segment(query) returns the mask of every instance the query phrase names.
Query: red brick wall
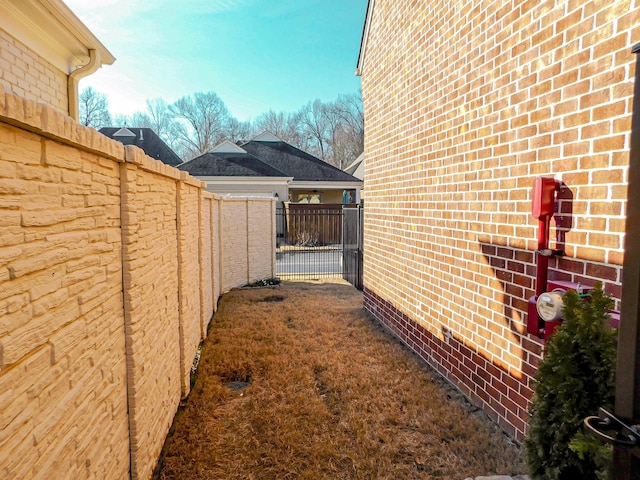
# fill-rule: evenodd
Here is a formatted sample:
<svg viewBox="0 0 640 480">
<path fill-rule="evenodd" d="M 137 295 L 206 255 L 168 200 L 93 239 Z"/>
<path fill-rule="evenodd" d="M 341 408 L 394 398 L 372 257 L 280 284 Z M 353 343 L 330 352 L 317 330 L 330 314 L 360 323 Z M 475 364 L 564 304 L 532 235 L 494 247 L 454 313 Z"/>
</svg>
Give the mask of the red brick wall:
<svg viewBox="0 0 640 480">
<path fill-rule="evenodd" d="M 540 358 L 541 342 L 526 333 L 526 299 L 534 293 L 537 222 L 531 215 L 531 187 L 536 176 L 552 176 L 564 181 L 562 230 L 552 225 L 552 238 L 563 240 L 567 256 L 551 261 L 549 278 L 591 283 L 602 279 L 608 292 L 619 298 L 620 290 L 634 57 L 630 52 L 633 43 L 640 41 L 640 1 L 470 1 L 466 2 L 375 0 L 360 65 L 365 113 L 366 198 L 365 227 L 365 306 L 517 438 L 523 438 L 532 378 Z"/>
</svg>

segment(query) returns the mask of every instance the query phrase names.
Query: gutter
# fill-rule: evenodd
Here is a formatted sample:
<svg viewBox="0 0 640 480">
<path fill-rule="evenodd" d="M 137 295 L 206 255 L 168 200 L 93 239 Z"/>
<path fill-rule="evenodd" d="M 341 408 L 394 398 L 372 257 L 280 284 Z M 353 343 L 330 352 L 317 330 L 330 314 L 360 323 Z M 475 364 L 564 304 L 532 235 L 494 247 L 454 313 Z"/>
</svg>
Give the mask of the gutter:
<svg viewBox="0 0 640 480">
<path fill-rule="evenodd" d="M 80 79 L 81 79 L 93 73 L 101 67 L 101 56 L 99 51 L 95 49 L 89 49 L 89 63 L 79 67 L 72 71 L 68 77 L 68 82 L 67 86 L 68 90 L 68 106 L 69 114 L 77 123 L 79 120 L 78 86 Z"/>
</svg>

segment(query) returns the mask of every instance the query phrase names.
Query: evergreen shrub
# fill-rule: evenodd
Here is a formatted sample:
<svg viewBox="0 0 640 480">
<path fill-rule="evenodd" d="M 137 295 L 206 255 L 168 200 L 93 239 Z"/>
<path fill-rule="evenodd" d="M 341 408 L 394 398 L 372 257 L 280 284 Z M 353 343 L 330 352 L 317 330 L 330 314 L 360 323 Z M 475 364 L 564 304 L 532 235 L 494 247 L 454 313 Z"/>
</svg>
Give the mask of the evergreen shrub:
<svg viewBox="0 0 640 480">
<path fill-rule="evenodd" d="M 532 478 L 544 480 L 603 479 L 609 478 L 611 467 L 611 449 L 583 431 L 583 420 L 588 416 L 597 415 L 599 407 L 612 408 L 614 397 L 614 377 L 616 354 L 616 331 L 608 326 L 609 311 L 613 308 L 613 300 L 603 291 L 601 283 L 597 283 L 588 298 L 583 298 L 573 291 L 567 292 L 564 297 L 564 322 L 549 339 L 545 349 L 545 354 L 535 378 L 534 394 L 530 408 L 530 420 L 528 433 L 525 442 L 527 464 Z"/>
</svg>

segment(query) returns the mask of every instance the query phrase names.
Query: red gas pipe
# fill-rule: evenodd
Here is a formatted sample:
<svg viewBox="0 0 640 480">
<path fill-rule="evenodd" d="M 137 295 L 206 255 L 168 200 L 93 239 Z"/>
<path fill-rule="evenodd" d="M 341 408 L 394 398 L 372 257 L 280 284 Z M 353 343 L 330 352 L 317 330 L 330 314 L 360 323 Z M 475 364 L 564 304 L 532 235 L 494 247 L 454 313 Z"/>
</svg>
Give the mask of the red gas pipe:
<svg viewBox="0 0 640 480">
<path fill-rule="evenodd" d="M 538 233 L 538 246 L 536 252 L 536 275 L 535 296 L 529 299 L 527 330 L 530 334 L 539 335 L 541 327 L 535 304 L 538 296 L 547 291 L 548 275 L 548 267 L 549 257 L 555 253 L 549 249 L 549 240 L 550 222 L 556 210 L 556 205 L 555 192 L 560 188 L 561 182 L 553 178 L 547 177 L 538 177 L 534 179 L 532 205 L 532 215 L 539 220 Z"/>
</svg>

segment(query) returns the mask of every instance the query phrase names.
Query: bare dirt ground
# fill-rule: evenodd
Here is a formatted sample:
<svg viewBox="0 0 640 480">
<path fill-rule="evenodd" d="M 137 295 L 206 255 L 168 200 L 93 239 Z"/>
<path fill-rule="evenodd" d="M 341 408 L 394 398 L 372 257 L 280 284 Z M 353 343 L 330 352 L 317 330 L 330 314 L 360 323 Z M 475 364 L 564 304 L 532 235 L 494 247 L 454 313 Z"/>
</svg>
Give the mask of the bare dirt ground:
<svg viewBox="0 0 640 480">
<path fill-rule="evenodd" d="M 480 475 L 514 475 L 525 471 L 520 450 L 489 420 L 376 323 L 362 308 L 362 294 L 348 284 L 286 283 L 278 287 L 234 290 L 223 296 L 204 345 L 194 388 L 176 420 L 158 467 L 156 479 L 460 479 Z"/>
</svg>

